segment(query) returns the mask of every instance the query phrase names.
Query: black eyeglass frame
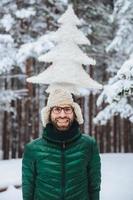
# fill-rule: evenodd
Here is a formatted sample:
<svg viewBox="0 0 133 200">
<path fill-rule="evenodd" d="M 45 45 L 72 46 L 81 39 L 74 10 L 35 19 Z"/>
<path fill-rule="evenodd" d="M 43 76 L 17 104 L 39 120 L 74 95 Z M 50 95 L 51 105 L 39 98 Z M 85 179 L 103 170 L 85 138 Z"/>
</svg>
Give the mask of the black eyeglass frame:
<svg viewBox="0 0 133 200">
<path fill-rule="evenodd" d="M 62 110 L 63 110 L 65 114 L 70 114 L 75 110 L 70 106 L 65 106 L 63 107 L 59 106 L 55 106 L 51 108 L 51 111 L 55 114 L 60 114 Z M 69 112 L 67 111 L 68 107 L 70 109 Z M 57 109 L 59 110 L 56 110 Z"/>
</svg>

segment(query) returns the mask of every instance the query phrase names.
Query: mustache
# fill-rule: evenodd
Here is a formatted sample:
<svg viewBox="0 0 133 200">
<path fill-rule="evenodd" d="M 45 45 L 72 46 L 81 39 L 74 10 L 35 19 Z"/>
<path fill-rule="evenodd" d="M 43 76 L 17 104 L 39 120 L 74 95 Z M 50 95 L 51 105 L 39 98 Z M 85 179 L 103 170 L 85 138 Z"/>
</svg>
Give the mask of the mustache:
<svg viewBox="0 0 133 200">
<path fill-rule="evenodd" d="M 59 118 L 55 118 L 58 119 L 70 119 L 67 117 L 57 117 Z"/>
<path fill-rule="evenodd" d="M 70 121 L 70 119 L 66 117 L 59 117 L 55 119 L 56 123 L 58 120 L 63 120 L 71 122 Z"/>
<path fill-rule="evenodd" d="M 70 119 L 68 118 L 59 118 L 55 119 L 55 121 L 62 120 L 66 121 L 70 121 Z"/>
</svg>

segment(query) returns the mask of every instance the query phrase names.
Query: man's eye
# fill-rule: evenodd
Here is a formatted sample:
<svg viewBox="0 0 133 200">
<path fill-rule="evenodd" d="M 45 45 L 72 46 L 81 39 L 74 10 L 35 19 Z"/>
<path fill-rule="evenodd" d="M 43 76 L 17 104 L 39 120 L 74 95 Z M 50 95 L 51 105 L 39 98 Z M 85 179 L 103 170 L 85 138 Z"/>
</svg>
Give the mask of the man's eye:
<svg viewBox="0 0 133 200">
<path fill-rule="evenodd" d="M 68 107 L 64 108 L 66 110 L 64 111 L 68 113 L 72 112 L 72 108 Z"/>
<path fill-rule="evenodd" d="M 60 111 L 61 110 L 58 106 L 57 108 L 56 106 L 55 111 Z"/>
<path fill-rule="evenodd" d="M 68 107 L 67 107 L 63 109 L 67 110 L 65 111 L 70 111 L 72 109 Z"/>
</svg>

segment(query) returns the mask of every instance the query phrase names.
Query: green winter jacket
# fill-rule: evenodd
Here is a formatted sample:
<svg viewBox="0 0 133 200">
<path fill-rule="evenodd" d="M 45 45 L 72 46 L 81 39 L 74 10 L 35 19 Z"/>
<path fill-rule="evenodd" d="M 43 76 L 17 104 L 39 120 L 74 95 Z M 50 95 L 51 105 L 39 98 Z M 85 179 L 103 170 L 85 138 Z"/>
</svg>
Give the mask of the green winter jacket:
<svg viewBox="0 0 133 200">
<path fill-rule="evenodd" d="M 81 134 L 79 130 L 72 137 L 67 140 L 63 141 L 51 137 L 52 134 L 48 134 L 47 129 L 44 129 L 43 137 L 35 140 L 29 143 L 25 147 L 22 163 L 22 180 L 23 200 L 99 200 L 99 195 L 101 178 L 100 163 L 100 158 L 96 142 L 93 138 L 88 135 Z"/>
</svg>

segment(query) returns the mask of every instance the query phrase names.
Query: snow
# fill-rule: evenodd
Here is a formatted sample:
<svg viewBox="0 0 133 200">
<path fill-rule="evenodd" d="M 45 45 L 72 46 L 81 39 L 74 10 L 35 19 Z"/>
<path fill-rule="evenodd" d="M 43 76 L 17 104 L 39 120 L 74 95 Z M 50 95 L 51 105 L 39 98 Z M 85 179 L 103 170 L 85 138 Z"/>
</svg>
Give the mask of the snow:
<svg viewBox="0 0 133 200">
<path fill-rule="evenodd" d="M 30 42 L 26 44 L 21 45 L 20 49 L 19 49 L 16 58 L 17 56 L 17 61 L 18 65 L 22 67 L 22 69 L 27 58 L 32 57 L 36 58 L 37 60 L 37 57 L 41 54 L 46 52 L 50 49 L 53 48 L 54 45 L 52 41 L 51 40 L 51 35 L 52 33 L 39 37 L 36 41 L 32 42 Z"/>
<path fill-rule="evenodd" d="M 34 16 L 36 14 L 36 10 L 35 12 L 34 8 L 31 7 L 29 8 L 24 9 L 24 8 L 20 10 L 17 10 L 15 14 L 16 16 L 17 17 L 22 19 L 25 18 L 29 18 L 30 16 Z"/>
<path fill-rule="evenodd" d="M 133 154 L 131 153 L 106 153 L 104 154 L 100 154 L 101 158 L 102 182 L 101 187 L 101 191 L 100 196 L 101 194 L 101 200 L 132 200 L 133 198 L 133 192 L 132 188 L 133 182 L 133 175 L 132 171 L 133 167 Z M 21 184 L 21 159 L 14 159 L 10 160 L 6 160 L 0 161 L 0 188 L 8 187 L 8 190 L 5 191 L 0 193 L 0 200 L 7 200 L 11 199 L 16 200 L 22 200 L 22 194 L 21 189 L 17 189 L 13 186 L 15 185 L 20 186 Z"/>
<path fill-rule="evenodd" d="M 122 0 L 117 0 L 114 5 L 115 5 L 113 14 L 114 20 L 117 24 L 117 28 L 118 28 L 115 34 L 115 36 L 110 45 L 106 48 L 107 52 L 112 50 L 114 49 L 119 52 L 126 52 L 128 56 L 132 51 L 133 49 L 132 43 L 133 41 L 133 39 L 132 35 L 133 31 L 132 17 L 133 11 L 132 7 L 133 5 L 133 1 L 131 0 L 126 0 L 128 1 Z"/>
<path fill-rule="evenodd" d="M 130 59 L 126 60 L 123 64 L 120 69 L 117 73 L 118 77 L 120 77 L 120 78 L 124 76 L 126 79 L 129 79 L 133 77 L 133 58 L 131 55 Z"/>
<path fill-rule="evenodd" d="M 132 187 L 133 183 L 133 175 L 132 171 L 133 167 L 133 155 L 132 153 L 130 154 L 102 154 L 102 180 L 103 178 L 102 185 L 101 200 L 132 200 L 133 198 L 133 191 Z"/>
<path fill-rule="evenodd" d="M 62 4 L 66 5 L 68 4 L 68 0 L 59 0 L 57 1 L 64 3 Z"/>
<path fill-rule="evenodd" d="M 108 85 L 104 87 L 104 89 L 100 96 L 99 96 L 97 104 L 101 105 L 102 102 L 113 104 L 111 105 L 106 107 L 101 111 L 102 113 L 99 112 L 97 116 L 98 120 L 95 120 L 95 122 L 103 123 L 103 120 L 107 122 L 108 121 L 103 119 L 107 118 L 112 117 L 111 110 L 113 110 L 114 115 L 119 110 L 118 114 L 123 115 L 123 111 L 125 107 L 125 104 L 123 109 L 120 109 L 120 104 L 122 103 L 115 104 L 115 113 L 113 107 L 114 101 L 121 101 L 122 97 L 123 98 L 127 101 L 127 105 L 129 113 L 125 115 L 130 118 L 129 119 L 132 123 L 133 121 L 133 113 L 131 117 L 130 113 L 132 108 L 132 101 L 133 89 L 132 91 L 133 85 L 133 36 L 132 38 L 133 32 L 133 25 L 132 21 L 133 17 L 133 1 L 131 0 L 117 0 L 115 1 L 114 2 L 114 9 L 113 14 L 112 16 L 114 20 L 114 24 L 116 28 L 115 30 L 114 37 L 110 44 L 106 47 L 106 51 L 112 58 L 110 63 L 109 64 L 108 71 L 110 71 L 114 77 L 112 78 L 108 81 Z M 131 106 L 130 110 L 129 108 L 129 103 Z M 117 110 L 117 106 L 118 104 L 118 108 Z"/>
<path fill-rule="evenodd" d="M 93 120 L 94 123 L 97 124 L 105 125 L 109 119 L 113 117 L 115 115 L 121 114 L 120 115 L 120 117 L 123 118 L 128 118 L 132 123 L 133 121 L 133 108 L 129 103 L 128 105 L 127 100 L 126 98 L 122 98 L 119 102 L 114 102 L 106 106 L 104 110 L 100 111 L 97 115 Z"/>
<path fill-rule="evenodd" d="M 10 30 L 15 22 L 11 15 L 9 14 L 5 14 L 3 18 L 2 18 L 0 22 L 1 22 L 1 23 L 5 29 L 6 31 L 10 31 Z"/>
<path fill-rule="evenodd" d="M 9 186 L 8 190 L 5 192 L 0 193 L 0 200 L 10 200 L 8 199 L 15 200 L 22 200 L 22 193 L 21 189 L 17 189 L 15 188 L 11 185 L 12 186 Z"/>
<path fill-rule="evenodd" d="M 0 188 L 5 188 L 11 185 L 15 185 L 20 186 L 21 184 L 21 159 L 13 159 L 9 160 L 6 160 L 0 161 Z"/>
<path fill-rule="evenodd" d="M 12 44 L 14 41 L 11 35 L 7 34 L 0 34 L 0 43 L 4 43 L 9 44 L 7 43 Z"/>
<path fill-rule="evenodd" d="M 25 96 L 27 95 L 28 91 L 27 89 L 14 90 L 6 89 L 8 90 L 1 89 L 0 94 L 0 109 L 1 111 L 14 112 L 12 113 L 16 114 L 16 109 L 13 107 L 11 105 L 12 100 L 20 99 Z"/>
<path fill-rule="evenodd" d="M 109 84 L 104 86 L 104 89 L 100 95 L 97 100 L 97 106 L 103 105 L 102 104 L 104 100 L 106 104 L 107 103 L 111 104 L 109 105 L 108 105 L 103 109 L 105 110 L 100 111 L 94 119 L 94 123 L 97 124 L 106 124 L 109 119 L 111 119 L 112 116 L 118 114 L 123 118 L 128 118 L 132 123 L 133 121 L 133 108 L 128 101 L 127 97 L 132 96 L 133 92 L 132 90 L 133 86 L 133 79 L 132 81 L 133 73 L 133 56 L 131 55 L 129 59 L 124 62 L 120 69 L 119 71 L 118 69 L 117 75 L 109 80 Z"/>
<path fill-rule="evenodd" d="M 2 73 L 9 72 L 13 67 L 14 65 L 15 67 L 16 61 L 15 63 L 16 51 L 17 51 L 15 45 L 13 38 L 12 39 L 11 35 L 7 34 L 0 34 L 0 62 L 1 60 L 0 67 L 0 74 Z"/>
</svg>

